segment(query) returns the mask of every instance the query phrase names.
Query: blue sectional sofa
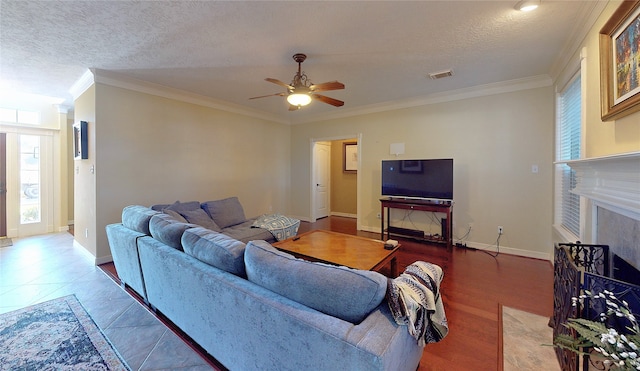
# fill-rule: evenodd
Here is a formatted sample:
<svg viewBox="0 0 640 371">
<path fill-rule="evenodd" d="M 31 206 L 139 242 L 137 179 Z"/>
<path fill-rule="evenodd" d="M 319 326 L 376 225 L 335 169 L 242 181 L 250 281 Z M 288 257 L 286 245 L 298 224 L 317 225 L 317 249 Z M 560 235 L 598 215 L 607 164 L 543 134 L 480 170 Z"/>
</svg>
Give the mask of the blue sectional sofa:
<svg viewBox="0 0 640 371">
<path fill-rule="evenodd" d="M 280 251 L 263 239 L 255 239 L 246 243 L 223 233 L 174 219 L 171 215 L 142 206 L 129 206 L 122 211 L 123 222 L 107 226 L 107 233 L 117 271 L 126 284 L 142 295 L 151 307 L 162 313 L 224 366 L 233 370 L 416 370 L 423 350 L 405 327 L 395 324 L 386 301 L 387 278 L 376 272 L 364 271 L 305 261 Z"/>
</svg>

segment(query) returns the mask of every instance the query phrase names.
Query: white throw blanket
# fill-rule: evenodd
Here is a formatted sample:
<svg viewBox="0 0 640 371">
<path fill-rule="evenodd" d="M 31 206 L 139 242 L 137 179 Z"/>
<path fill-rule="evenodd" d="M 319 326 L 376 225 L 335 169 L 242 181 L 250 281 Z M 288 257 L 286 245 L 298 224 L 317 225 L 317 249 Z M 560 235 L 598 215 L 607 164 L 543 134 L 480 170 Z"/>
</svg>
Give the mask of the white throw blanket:
<svg viewBox="0 0 640 371">
<path fill-rule="evenodd" d="M 270 215 L 263 215 L 257 218 L 252 225 L 252 227 L 267 229 L 279 241 L 292 237 L 296 235 L 300 224 L 300 220 L 288 217 L 278 214 L 272 214 Z"/>
<path fill-rule="evenodd" d="M 396 322 L 401 325 L 407 325 L 409 333 L 417 340 L 419 345 L 423 346 L 429 343 L 438 342 L 448 334 L 448 325 L 439 290 L 439 286 L 443 278 L 443 270 L 437 265 L 421 261 L 417 261 L 407 267 L 403 274 L 397 278 L 389 280 L 387 294 L 388 305 Z"/>
</svg>

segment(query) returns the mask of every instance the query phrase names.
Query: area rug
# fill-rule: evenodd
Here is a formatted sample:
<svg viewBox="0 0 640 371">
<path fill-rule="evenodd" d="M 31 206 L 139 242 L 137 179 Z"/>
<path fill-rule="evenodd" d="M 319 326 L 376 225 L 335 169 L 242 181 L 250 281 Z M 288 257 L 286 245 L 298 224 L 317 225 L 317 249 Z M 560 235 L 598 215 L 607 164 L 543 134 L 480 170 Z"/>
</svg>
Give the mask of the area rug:
<svg viewBox="0 0 640 371">
<path fill-rule="evenodd" d="M 4 238 L 0 239 L 0 248 L 12 246 L 12 239 L 10 238 Z"/>
<path fill-rule="evenodd" d="M 548 346 L 553 343 L 553 329 L 548 326 L 549 318 L 508 307 L 501 306 L 502 348 L 503 370 L 507 371 L 526 370 L 561 370 L 552 346 Z"/>
<path fill-rule="evenodd" d="M 130 370 L 127 366 L 123 363 L 114 349 L 74 295 L 70 295 L 0 315 L 0 370 Z"/>
</svg>

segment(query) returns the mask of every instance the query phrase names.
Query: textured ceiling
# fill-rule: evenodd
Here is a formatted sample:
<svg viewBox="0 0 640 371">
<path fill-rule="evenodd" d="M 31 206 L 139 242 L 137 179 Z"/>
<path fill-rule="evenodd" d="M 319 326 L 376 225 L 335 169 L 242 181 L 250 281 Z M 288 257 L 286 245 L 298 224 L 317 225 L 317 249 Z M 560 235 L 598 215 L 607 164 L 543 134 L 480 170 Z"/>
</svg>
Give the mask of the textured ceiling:
<svg viewBox="0 0 640 371">
<path fill-rule="evenodd" d="M 190 92 L 294 122 L 303 118 L 426 97 L 438 93 L 498 82 L 552 74 L 559 57 L 578 38 L 597 6 L 595 1 L 543 1 L 539 9 L 528 14 L 514 10 L 515 1 L 225 1 L 0 1 L 0 83 L 3 89 L 64 98 L 72 105 L 69 89 L 87 70 L 93 68 Z M 250 100 L 250 97 L 282 92 L 282 88 L 263 80 L 269 76 L 289 83 L 298 68 L 291 56 L 298 51 L 309 55 L 302 68 L 314 83 L 337 80 L 347 85 L 345 90 L 322 93 L 345 102 L 344 107 L 338 108 L 318 102 L 292 113 L 281 96 Z M 438 80 L 429 79 L 427 74 L 453 68 L 455 76 Z"/>
</svg>

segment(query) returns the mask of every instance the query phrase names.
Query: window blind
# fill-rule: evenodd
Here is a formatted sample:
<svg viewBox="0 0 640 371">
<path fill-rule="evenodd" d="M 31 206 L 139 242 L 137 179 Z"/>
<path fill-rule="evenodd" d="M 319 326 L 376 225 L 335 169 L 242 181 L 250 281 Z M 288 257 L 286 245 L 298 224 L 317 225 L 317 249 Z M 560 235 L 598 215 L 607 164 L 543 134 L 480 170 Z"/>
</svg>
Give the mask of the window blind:
<svg viewBox="0 0 640 371">
<path fill-rule="evenodd" d="M 558 104 L 557 135 L 557 149 L 556 159 L 559 161 L 576 159 L 580 158 L 581 136 L 581 80 L 579 74 L 559 95 Z M 557 173 L 561 178 L 558 184 L 560 188 L 558 191 L 559 198 L 560 224 L 575 235 L 580 237 L 580 197 L 570 192 L 576 185 L 576 178 L 575 171 L 565 164 L 559 164 Z"/>
</svg>

